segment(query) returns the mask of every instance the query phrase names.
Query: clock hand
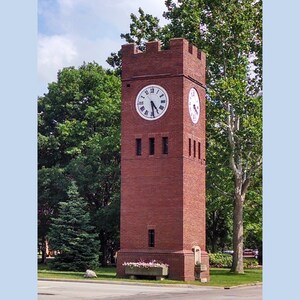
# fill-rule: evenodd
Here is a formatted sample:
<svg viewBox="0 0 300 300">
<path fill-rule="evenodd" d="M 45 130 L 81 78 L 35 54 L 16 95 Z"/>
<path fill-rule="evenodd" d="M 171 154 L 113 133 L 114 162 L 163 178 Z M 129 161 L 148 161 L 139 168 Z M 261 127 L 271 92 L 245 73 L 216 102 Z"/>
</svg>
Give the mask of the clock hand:
<svg viewBox="0 0 300 300">
<path fill-rule="evenodd" d="M 155 106 L 152 100 L 150 102 L 151 105 L 153 118 L 154 118 L 154 106 Z"/>
<path fill-rule="evenodd" d="M 157 108 L 153 101 L 152 102 L 151 100 L 152 104 L 156 110 L 157 113 L 159 113 Z"/>
<path fill-rule="evenodd" d="M 194 103 L 193 107 L 197 114 L 198 114 L 198 109 L 197 111 L 196 107 Z"/>
</svg>

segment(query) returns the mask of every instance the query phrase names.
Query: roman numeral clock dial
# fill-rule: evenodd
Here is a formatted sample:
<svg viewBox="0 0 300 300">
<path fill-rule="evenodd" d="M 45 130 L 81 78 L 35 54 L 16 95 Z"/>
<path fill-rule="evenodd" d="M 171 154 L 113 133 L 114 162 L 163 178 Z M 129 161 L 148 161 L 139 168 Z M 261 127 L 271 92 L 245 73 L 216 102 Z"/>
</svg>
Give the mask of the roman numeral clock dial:
<svg viewBox="0 0 300 300">
<path fill-rule="evenodd" d="M 165 89 L 158 85 L 149 85 L 141 89 L 136 98 L 136 110 L 139 115 L 144 119 L 152 121 L 152 120 L 156 120 L 163 116 L 167 110 L 169 102 L 168 94 Z"/>
<path fill-rule="evenodd" d="M 199 97 L 197 92 L 195 88 L 191 88 L 189 92 L 188 101 L 189 113 L 192 121 L 195 125 L 198 122 L 200 114 L 200 106 Z"/>
</svg>

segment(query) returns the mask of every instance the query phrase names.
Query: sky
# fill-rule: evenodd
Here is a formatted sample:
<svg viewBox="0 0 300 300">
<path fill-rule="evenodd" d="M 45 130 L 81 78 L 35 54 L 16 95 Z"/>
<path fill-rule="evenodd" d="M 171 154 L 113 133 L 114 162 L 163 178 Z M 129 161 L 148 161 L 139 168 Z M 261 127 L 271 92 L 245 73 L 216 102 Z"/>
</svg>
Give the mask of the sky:
<svg viewBox="0 0 300 300">
<path fill-rule="evenodd" d="M 73 66 L 78 67 L 84 62 L 90 62 L 94 61 L 106 68 L 110 68 L 106 61 L 111 52 L 117 52 L 126 41 L 120 38 L 120 34 L 129 32 L 130 18 L 131 13 L 138 15 L 138 8 L 141 7 L 145 12 L 157 17 L 161 20 L 161 25 L 165 24 L 166 20 L 162 17 L 162 13 L 166 10 L 164 0 L 38 0 L 38 95 L 41 96 L 48 91 L 47 87 L 50 82 L 56 81 L 58 71 L 65 67 Z"/>
</svg>

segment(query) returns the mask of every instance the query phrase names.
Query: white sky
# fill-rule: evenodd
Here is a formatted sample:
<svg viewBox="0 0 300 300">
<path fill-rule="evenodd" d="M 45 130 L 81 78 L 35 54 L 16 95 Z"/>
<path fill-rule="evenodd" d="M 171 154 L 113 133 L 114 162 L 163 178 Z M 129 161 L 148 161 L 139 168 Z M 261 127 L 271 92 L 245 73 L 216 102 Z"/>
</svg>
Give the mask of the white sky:
<svg viewBox="0 0 300 300">
<path fill-rule="evenodd" d="M 90 62 L 95 61 L 105 68 L 110 67 L 105 61 L 111 52 L 117 52 L 125 41 L 120 38 L 120 34 L 129 32 L 130 16 L 131 13 L 138 15 L 138 8 L 141 7 L 145 12 L 157 17 L 161 20 L 163 25 L 166 21 L 163 19 L 162 14 L 165 9 L 164 0 L 38 0 L 38 95 L 40 96 L 47 92 L 47 84 L 56 80 L 57 72 L 64 67 L 73 66 L 78 67 L 84 62 Z"/>
</svg>

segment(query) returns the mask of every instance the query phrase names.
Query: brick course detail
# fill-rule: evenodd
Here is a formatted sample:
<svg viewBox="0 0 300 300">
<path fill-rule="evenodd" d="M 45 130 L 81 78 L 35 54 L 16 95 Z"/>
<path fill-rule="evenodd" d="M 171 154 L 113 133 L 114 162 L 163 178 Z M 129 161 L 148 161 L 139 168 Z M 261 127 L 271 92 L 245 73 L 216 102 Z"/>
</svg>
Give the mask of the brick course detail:
<svg viewBox="0 0 300 300">
<path fill-rule="evenodd" d="M 193 246 L 200 246 L 202 253 L 202 262 L 208 266 L 208 256 L 206 252 L 205 200 L 205 54 L 190 44 L 184 39 L 179 38 L 170 40 L 170 48 L 166 50 L 160 50 L 160 42 L 156 41 L 147 43 L 145 52 L 139 52 L 134 44 L 127 44 L 122 46 L 122 101 L 121 146 L 121 211 L 120 234 L 120 249 L 117 256 L 117 277 L 125 277 L 123 262 L 144 260 L 148 261 L 154 259 L 169 264 L 169 278 L 180 280 L 194 280 L 194 254 L 192 250 Z M 158 85 L 164 88 L 169 96 L 169 105 L 167 111 L 161 118 L 151 121 L 141 118 L 136 111 L 135 104 L 136 97 L 141 89 L 150 84 Z M 191 88 L 195 88 L 199 96 L 200 102 L 200 117 L 197 125 L 192 122 L 189 114 L 188 101 L 188 95 Z M 148 229 L 155 229 L 155 247 L 148 247 Z M 149 155 L 149 138 L 155 138 L 155 155 Z M 168 137 L 168 154 L 163 154 L 162 137 Z M 136 155 L 136 138 L 142 139 L 141 155 Z M 209 279 L 209 267 L 208 271 L 201 273 L 201 277 Z M 192 142 L 191 157 L 189 154 L 189 138 Z M 194 158 L 193 145 L 195 140 L 196 154 Z M 198 157 L 198 148 L 200 144 L 200 157 Z"/>
</svg>

